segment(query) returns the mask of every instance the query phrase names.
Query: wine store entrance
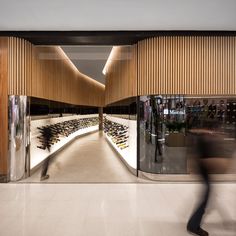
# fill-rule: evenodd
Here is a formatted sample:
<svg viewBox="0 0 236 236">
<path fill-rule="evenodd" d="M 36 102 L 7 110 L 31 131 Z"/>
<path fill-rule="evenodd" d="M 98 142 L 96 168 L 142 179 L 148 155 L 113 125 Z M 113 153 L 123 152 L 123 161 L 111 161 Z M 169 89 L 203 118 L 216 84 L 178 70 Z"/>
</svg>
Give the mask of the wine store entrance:
<svg viewBox="0 0 236 236">
<path fill-rule="evenodd" d="M 30 126 L 31 134 L 30 157 L 31 155 L 30 166 L 31 172 L 30 177 L 22 181 L 31 182 L 39 182 L 42 176 L 42 170 L 50 157 L 47 174 L 49 178 L 43 178 L 42 182 L 79 182 L 83 183 L 90 182 L 135 182 L 137 179 L 134 172 L 132 174 L 123 160 L 121 155 L 129 149 L 127 139 L 128 135 L 123 135 L 118 145 L 124 145 L 118 149 L 114 146 L 114 142 L 109 142 L 111 130 L 108 133 L 107 126 L 112 122 L 119 128 L 129 126 L 120 124 L 128 119 L 121 117 L 122 122 L 119 124 L 109 120 L 108 116 L 113 114 L 114 107 L 101 109 L 95 105 L 100 100 L 88 100 L 88 96 L 92 97 L 98 91 L 91 91 L 89 88 L 79 103 L 93 104 L 89 106 L 58 102 L 46 99 L 42 99 L 33 97 L 30 98 Z M 35 47 L 41 52 L 38 56 L 42 62 L 50 59 L 51 63 L 57 63 L 58 58 L 55 55 L 59 54 L 62 58 L 62 63 L 69 62 L 68 66 L 82 75 L 86 75 L 86 79 L 100 90 L 105 91 L 105 80 L 104 69 L 113 49 L 113 45 L 101 46 L 67 46 L 63 45 L 55 51 L 55 46 L 45 46 Z M 45 131 L 50 129 L 53 137 L 49 141 L 50 148 L 47 147 L 45 139 Z M 103 132 L 99 126 L 102 122 L 104 128 Z M 136 151 L 137 147 L 135 146 L 134 158 L 136 161 Z M 130 112 L 128 109 L 122 113 Z M 116 113 L 121 113 L 119 109 Z M 104 96 L 104 93 L 99 96 Z M 104 118 L 101 122 L 102 116 Z"/>
</svg>

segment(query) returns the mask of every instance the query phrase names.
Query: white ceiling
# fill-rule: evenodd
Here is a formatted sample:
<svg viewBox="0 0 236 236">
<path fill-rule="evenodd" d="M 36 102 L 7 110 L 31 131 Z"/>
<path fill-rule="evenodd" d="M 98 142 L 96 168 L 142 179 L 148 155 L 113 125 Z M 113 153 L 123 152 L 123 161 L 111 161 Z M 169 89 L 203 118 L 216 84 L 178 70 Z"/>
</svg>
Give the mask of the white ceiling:
<svg viewBox="0 0 236 236">
<path fill-rule="evenodd" d="M 97 81 L 102 83 L 105 84 L 105 78 L 102 72 L 109 55 L 112 48 L 112 46 L 64 46 L 62 47 L 61 47 L 66 54 L 81 73 L 85 74 L 93 79 L 97 80 Z"/>
<path fill-rule="evenodd" d="M 80 30 L 135 30 L 236 30 L 236 0 L 145 0 L 53 0 L 0 0 L 0 30 Z"/>
</svg>

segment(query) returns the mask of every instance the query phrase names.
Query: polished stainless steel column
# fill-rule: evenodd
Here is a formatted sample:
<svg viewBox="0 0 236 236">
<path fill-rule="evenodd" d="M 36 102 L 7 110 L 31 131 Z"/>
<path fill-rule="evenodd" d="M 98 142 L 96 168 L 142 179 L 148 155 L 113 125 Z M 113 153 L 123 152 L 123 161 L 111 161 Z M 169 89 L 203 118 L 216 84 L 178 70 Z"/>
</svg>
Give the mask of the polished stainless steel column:
<svg viewBox="0 0 236 236">
<path fill-rule="evenodd" d="M 10 170 L 10 181 L 16 181 L 22 179 L 25 175 L 28 170 L 29 166 L 28 159 L 29 161 L 29 155 L 27 150 L 29 150 L 29 134 L 30 136 L 29 127 L 29 118 L 27 115 L 27 96 L 17 96 L 13 95 L 9 97 L 9 148 Z"/>
</svg>

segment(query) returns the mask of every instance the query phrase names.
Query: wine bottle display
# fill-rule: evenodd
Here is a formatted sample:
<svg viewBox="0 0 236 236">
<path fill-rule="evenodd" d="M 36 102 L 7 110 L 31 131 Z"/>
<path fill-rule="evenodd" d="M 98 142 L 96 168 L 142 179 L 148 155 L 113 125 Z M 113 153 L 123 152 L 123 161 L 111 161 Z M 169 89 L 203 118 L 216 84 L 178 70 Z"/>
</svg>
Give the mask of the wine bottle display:
<svg viewBox="0 0 236 236">
<path fill-rule="evenodd" d="M 110 137 L 112 142 L 120 149 L 122 150 L 128 147 L 128 138 L 129 140 L 128 131 L 128 127 L 124 125 L 118 124 L 120 123 L 113 122 L 105 118 L 104 121 L 104 132 Z"/>
<path fill-rule="evenodd" d="M 70 135 L 79 130 L 98 125 L 99 123 L 99 118 L 95 117 L 94 118 L 90 118 L 76 119 L 71 120 L 57 123 L 52 125 L 48 125 L 36 128 L 38 129 L 40 134 L 37 138 L 40 144 L 36 147 L 41 149 L 46 150 L 47 147 L 45 139 L 46 140 L 48 145 L 48 142 L 50 147 L 56 143 L 61 141 L 61 138 L 70 136 Z M 50 139 L 46 138 L 49 131 L 50 133 Z"/>
</svg>

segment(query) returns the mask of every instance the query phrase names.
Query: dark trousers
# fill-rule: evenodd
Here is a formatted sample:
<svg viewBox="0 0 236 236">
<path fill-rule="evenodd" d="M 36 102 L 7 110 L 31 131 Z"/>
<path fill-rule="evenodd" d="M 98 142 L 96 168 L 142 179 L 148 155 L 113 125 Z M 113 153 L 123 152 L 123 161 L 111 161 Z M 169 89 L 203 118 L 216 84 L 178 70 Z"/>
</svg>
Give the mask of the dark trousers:
<svg viewBox="0 0 236 236">
<path fill-rule="evenodd" d="M 203 179 L 204 185 L 205 185 L 204 188 L 203 194 L 199 204 L 195 211 L 190 218 L 187 225 L 187 229 L 192 230 L 196 230 L 201 226 L 201 222 L 207 205 L 210 193 L 210 182 L 207 169 L 205 168 L 203 164 L 200 164 L 200 173 Z"/>
<path fill-rule="evenodd" d="M 158 140 L 158 137 L 156 136 L 155 151 L 155 162 L 161 162 L 162 160 L 162 154 L 161 145 Z M 158 159 L 158 153 L 160 157 Z"/>
<path fill-rule="evenodd" d="M 46 159 L 43 164 L 42 168 L 41 177 L 47 176 L 46 175 L 48 170 L 49 162 L 50 158 L 49 157 L 47 158 Z"/>
</svg>

